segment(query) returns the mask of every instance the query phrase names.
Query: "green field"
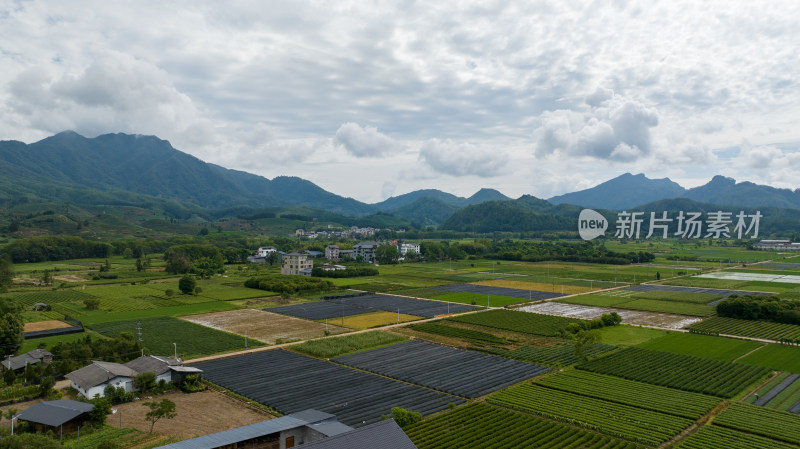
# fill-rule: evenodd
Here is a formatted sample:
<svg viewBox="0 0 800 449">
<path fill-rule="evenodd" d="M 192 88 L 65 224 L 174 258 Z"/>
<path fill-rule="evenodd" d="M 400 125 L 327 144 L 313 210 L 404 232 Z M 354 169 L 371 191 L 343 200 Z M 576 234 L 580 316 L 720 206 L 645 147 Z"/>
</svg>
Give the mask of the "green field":
<svg viewBox="0 0 800 449">
<path fill-rule="evenodd" d="M 770 373 L 770 369 L 741 364 L 705 359 L 686 355 L 647 350 L 638 348 L 628 348 L 609 355 L 577 365 L 579 369 L 621 377 L 627 379 L 693 392 L 726 398 L 731 398 Z"/>
<path fill-rule="evenodd" d="M 577 363 L 581 360 L 576 352 L 575 345 L 568 343 L 561 343 L 544 347 L 528 346 L 526 345 L 511 351 L 497 350 L 490 352 L 506 357 L 553 366 L 567 366 Z M 589 358 L 594 358 L 612 350 L 616 349 L 616 346 L 601 344 L 589 344 L 584 349 L 584 355 Z"/>
<path fill-rule="evenodd" d="M 441 294 L 431 298 L 434 299 L 465 304 L 471 304 L 480 306 L 501 307 L 529 301 L 527 299 L 523 299 L 503 296 L 491 295 L 486 295 L 464 292 L 454 292 L 456 293 Z"/>
<path fill-rule="evenodd" d="M 795 449 L 797 446 L 782 443 L 771 439 L 712 425 L 706 425 L 674 446 L 675 449 L 717 449 L 721 448 L 730 449 Z"/>
<path fill-rule="evenodd" d="M 538 418 L 524 413 L 508 410 L 483 403 L 475 403 L 438 415 L 403 429 L 418 449 L 512 449 L 542 447 L 555 448 L 565 447 L 603 449 L 637 449 L 643 447 L 633 443 L 615 439 L 608 436 Z"/>
<path fill-rule="evenodd" d="M 641 344 L 639 348 L 666 352 L 724 361 L 732 361 L 764 345 L 758 342 L 687 333 L 672 333 L 666 336 Z"/>
<path fill-rule="evenodd" d="M 583 321 L 584 320 L 508 310 L 490 310 L 490 311 L 454 317 L 449 319 L 452 321 L 469 324 L 473 324 L 500 329 L 537 335 L 550 336 L 556 336 L 560 335 L 562 330 L 570 323 Z"/>
<path fill-rule="evenodd" d="M 594 331 L 600 336 L 600 341 L 605 344 L 620 346 L 634 346 L 650 340 L 664 336 L 668 334 L 666 330 L 620 324 L 619 325 L 602 328 Z"/>
<path fill-rule="evenodd" d="M 800 444 L 800 416 L 790 413 L 778 411 L 743 403 L 733 403 L 712 421 L 716 425 L 736 430 L 763 436 L 789 443 Z"/>
<path fill-rule="evenodd" d="M 177 343 L 177 353 L 183 357 L 187 358 L 245 349 L 244 337 L 220 331 L 171 317 L 160 317 L 126 321 L 117 321 L 93 324 L 91 329 L 107 337 L 116 337 L 122 332 L 128 332 L 137 336 L 137 322 L 141 323 L 143 342 L 144 347 L 155 355 L 171 355 L 175 351 L 173 343 Z M 248 347 L 264 346 L 264 344 L 254 339 L 249 339 Z"/>
<path fill-rule="evenodd" d="M 617 377 L 577 370 L 569 370 L 550 376 L 545 376 L 537 379 L 536 383 L 544 387 L 573 393 L 604 400 L 610 401 L 686 418 L 696 419 L 708 412 L 722 401 L 718 398 L 624 379 Z"/>
<path fill-rule="evenodd" d="M 784 371 L 788 371 L 794 373 L 800 373 L 800 347 L 773 344 L 769 344 L 739 360 L 742 363 L 770 368 L 775 370 Z"/>
<path fill-rule="evenodd" d="M 688 329 L 706 333 L 722 334 L 756 338 L 778 341 L 782 339 L 800 339 L 800 325 L 796 325 L 752 320 L 745 320 L 723 317 L 713 317 L 690 326 L 689 325 Z"/>
<path fill-rule="evenodd" d="M 692 293 L 672 292 L 638 292 L 627 290 L 615 290 L 606 292 L 574 296 L 557 300 L 555 302 L 603 307 L 610 307 L 623 309 L 647 311 L 694 316 L 712 316 L 715 312 L 715 308 L 705 304 L 721 297 L 717 295 L 700 295 Z"/>
<path fill-rule="evenodd" d="M 603 400 L 559 390 L 545 388 L 536 384 L 526 384 L 505 389 L 487 398 L 489 403 L 543 416 L 548 418 L 598 430 L 609 435 L 656 446 L 671 439 L 675 435 L 692 424 L 694 420 L 609 401 Z"/>
<path fill-rule="evenodd" d="M 300 344 L 291 346 L 290 349 L 294 351 L 321 358 L 332 358 L 361 351 L 373 349 L 405 341 L 408 339 L 398 335 L 380 331 L 372 331 L 368 332 L 339 337 L 326 338 L 308 341 Z"/>
</svg>

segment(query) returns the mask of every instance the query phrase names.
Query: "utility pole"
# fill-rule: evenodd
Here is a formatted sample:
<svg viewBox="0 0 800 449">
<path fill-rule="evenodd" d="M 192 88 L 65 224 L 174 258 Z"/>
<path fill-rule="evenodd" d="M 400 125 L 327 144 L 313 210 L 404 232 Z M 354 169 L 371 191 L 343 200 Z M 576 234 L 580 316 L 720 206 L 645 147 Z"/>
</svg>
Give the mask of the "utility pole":
<svg viewBox="0 0 800 449">
<path fill-rule="evenodd" d="M 178 357 L 177 356 L 177 346 L 176 342 L 173 342 L 174 348 L 174 357 L 177 362 Z"/>
</svg>

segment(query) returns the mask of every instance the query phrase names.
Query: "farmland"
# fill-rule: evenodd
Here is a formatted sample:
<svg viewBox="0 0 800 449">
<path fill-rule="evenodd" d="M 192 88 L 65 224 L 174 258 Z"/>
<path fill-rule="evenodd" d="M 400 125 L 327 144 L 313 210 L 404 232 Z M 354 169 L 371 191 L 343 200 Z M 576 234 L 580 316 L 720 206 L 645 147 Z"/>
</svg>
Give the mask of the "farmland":
<svg viewBox="0 0 800 449">
<path fill-rule="evenodd" d="M 623 404 L 686 418 L 696 419 L 708 412 L 720 403 L 720 399 L 715 397 L 668 388 L 624 379 L 617 377 L 599 374 L 578 370 L 570 370 L 536 380 L 536 384 L 549 388 L 560 390 L 585 396 Z"/>
<path fill-rule="evenodd" d="M 406 341 L 406 338 L 392 333 L 377 331 L 361 333 L 346 336 L 308 341 L 291 347 L 292 350 L 316 357 L 323 358 L 331 358 L 365 350 L 373 349 L 401 342 Z"/>
<path fill-rule="evenodd" d="M 513 449 L 529 447 L 584 447 L 598 449 L 637 449 L 642 447 L 633 443 L 615 439 L 611 437 L 542 419 L 526 414 L 504 409 L 483 403 L 473 403 L 416 424 L 405 430 L 418 449 L 481 449 L 491 447 L 497 449 Z"/>
<path fill-rule="evenodd" d="M 450 318 L 453 321 L 463 323 L 472 324 L 524 333 L 547 336 L 559 336 L 569 323 L 578 322 L 583 321 L 579 319 L 568 318 L 507 310 L 492 310 L 487 312 L 478 314 L 473 314 Z"/>
<path fill-rule="evenodd" d="M 800 373 L 800 347 L 774 344 L 769 344 L 756 351 L 740 359 L 739 362 L 752 365 L 761 366 L 777 370 L 793 372 L 794 373 Z"/>
<path fill-rule="evenodd" d="M 656 312 L 637 311 L 602 307 L 587 306 L 554 302 L 543 303 L 520 307 L 518 310 L 540 314 L 544 314 L 559 317 L 568 317 L 572 319 L 595 319 L 605 314 L 613 312 L 618 313 L 623 319 L 622 323 L 627 324 L 658 327 L 665 329 L 679 329 L 701 320 L 702 318 Z"/>
<path fill-rule="evenodd" d="M 567 392 L 545 388 L 535 384 L 526 384 L 504 390 L 493 395 L 488 399 L 489 403 L 539 415 L 560 421 L 575 423 L 587 428 L 594 429 L 615 437 L 623 438 L 649 445 L 657 445 L 669 440 L 673 436 L 691 425 L 693 420 L 685 418 Z"/>
<path fill-rule="evenodd" d="M 687 333 L 672 333 L 664 337 L 641 344 L 639 348 L 693 356 L 722 361 L 732 361 L 764 345 L 763 343 Z"/>
<path fill-rule="evenodd" d="M 499 357 L 451 348 L 421 341 L 411 341 L 373 350 L 337 358 L 332 361 L 378 374 L 451 394 L 469 398 L 482 396 L 505 387 L 542 374 L 549 369 L 543 366 L 510 360 Z"/>
<path fill-rule="evenodd" d="M 692 325 L 688 329 L 701 332 L 718 334 L 731 335 L 780 341 L 782 339 L 800 339 L 800 325 L 796 325 L 763 321 L 745 320 L 723 317 L 713 317 Z"/>
<path fill-rule="evenodd" d="M 173 342 L 177 344 L 177 351 L 186 358 L 244 349 L 244 337 L 209 328 L 172 317 L 160 317 L 133 321 L 119 321 L 91 325 L 93 330 L 107 337 L 117 337 L 120 333 L 126 332 L 136 335 L 137 324 L 141 323 L 142 334 L 144 341 L 144 347 L 150 350 L 154 355 L 171 355 L 174 351 Z M 256 340 L 250 340 L 249 347 L 263 346 L 264 344 Z"/>
<path fill-rule="evenodd" d="M 449 313 L 455 313 L 474 309 L 474 307 L 447 303 L 436 301 L 430 301 L 390 295 L 374 294 L 370 295 L 341 297 L 328 300 L 271 308 L 267 311 L 313 320 L 319 320 L 330 319 L 381 311 L 393 312 L 421 317 L 429 317 Z"/>
<path fill-rule="evenodd" d="M 629 348 L 622 351 L 577 365 L 579 369 L 621 377 L 627 379 L 725 398 L 731 398 L 769 373 L 769 369 L 741 364 L 704 359 L 698 357 L 634 348 Z"/>
<path fill-rule="evenodd" d="M 800 416 L 795 414 L 777 411 L 742 403 L 733 403 L 713 420 L 714 424 L 732 429 L 768 437 L 789 443 L 800 444 Z"/>
<path fill-rule="evenodd" d="M 681 442 L 673 447 L 677 449 L 715 449 L 719 448 L 734 449 L 792 449 L 798 446 L 782 443 L 774 440 L 729 429 L 716 426 L 704 426 Z"/>
<path fill-rule="evenodd" d="M 382 415 L 387 415 L 392 407 L 400 407 L 427 415 L 447 408 L 448 403 L 460 404 L 464 399 L 385 378 L 283 350 L 272 350 L 200 363 L 195 365 L 204 370 L 206 379 L 231 391 L 272 408 L 284 414 L 292 413 L 312 408 L 336 415 L 340 421 L 352 426 L 358 426 L 379 421 Z"/>
<path fill-rule="evenodd" d="M 182 318 L 193 323 L 219 330 L 240 335 L 246 335 L 250 338 L 256 339 L 269 344 L 274 344 L 279 340 L 284 341 L 288 340 L 317 338 L 325 335 L 326 330 L 331 334 L 339 334 L 349 330 L 336 326 L 323 324 L 259 310 L 247 309 L 243 309 L 216 313 L 191 315 Z"/>
<path fill-rule="evenodd" d="M 541 347 L 531 346 L 525 346 L 509 351 L 498 350 L 489 352 L 507 357 L 536 363 L 540 363 L 552 366 L 566 366 L 574 364 L 581 361 L 578 356 L 574 345 L 569 343 L 559 343 L 557 344 Z M 589 358 L 594 358 L 612 350 L 616 349 L 616 346 L 601 344 L 589 344 L 584 349 L 584 355 Z"/>
</svg>

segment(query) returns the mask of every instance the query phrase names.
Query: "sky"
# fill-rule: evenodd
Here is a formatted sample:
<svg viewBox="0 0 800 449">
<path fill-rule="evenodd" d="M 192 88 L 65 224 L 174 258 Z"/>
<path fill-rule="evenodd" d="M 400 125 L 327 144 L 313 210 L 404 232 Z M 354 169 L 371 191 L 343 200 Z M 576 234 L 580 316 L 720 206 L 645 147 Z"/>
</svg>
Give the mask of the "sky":
<svg viewBox="0 0 800 449">
<path fill-rule="evenodd" d="M 159 136 L 177 149 L 212 163 L 265 176 L 299 176 L 337 194 L 372 203 L 417 189 L 434 188 L 467 197 L 485 186 L 513 197 L 528 194 L 543 198 L 587 188 L 624 173 L 643 173 L 652 178 L 668 177 L 687 188 L 704 184 L 715 174 L 795 190 L 800 169 L 800 26 L 800 1 L 784 1 L 538 1 L 224 1 L 0 1 L 0 140 L 36 141 L 68 129 L 88 137 L 117 132 Z"/>
</svg>

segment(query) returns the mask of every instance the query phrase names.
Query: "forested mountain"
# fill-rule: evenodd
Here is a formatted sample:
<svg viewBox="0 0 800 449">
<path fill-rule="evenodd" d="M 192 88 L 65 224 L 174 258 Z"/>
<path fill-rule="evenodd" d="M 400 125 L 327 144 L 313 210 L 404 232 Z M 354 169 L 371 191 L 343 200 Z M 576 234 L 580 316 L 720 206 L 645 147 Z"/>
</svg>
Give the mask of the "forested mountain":
<svg viewBox="0 0 800 449">
<path fill-rule="evenodd" d="M 626 173 L 617 177 L 591 188 L 550 198 L 549 202 L 555 204 L 567 203 L 592 208 L 621 210 L 661 199 L 678 197 L 684 195 L 685 189 L 667 178 L 659 179 L 650 179 L 642 174 L 634 175 Z"/>
<path fill-rule="evenodd" d="M 500 192 L 494 189 L 483 188 L 468 198 L 461 197 L 435 189 L 424 189 L 415 191 L 389 198 L 379 203 L 373 205 L 379 209 L 386 211 L 395 210 L 412 204 L 423 198 L 435 199 L 445 204 L 458 208 L 470 205 L 477 204 L 487 201 L 503 201 L 511 199 Z"/>
<path fill-rule="evenodd" d="M 682 196 L 700 202 L 751 207 L 770 207 L 800 208 L 800 190 L 780 189 L 764 185 L 758 185 L 747 181 L 738 183 L 733 179 L 717 175 L 710 182 L 702 186 L 690 189 Z"/>
<path fill-rule="evenodd" d="M 414 223 L 425 226 L 433 225 L 434 226 L 438 225 L 452 215 L 459 207 L 442 201 L 432 197 L 425 196 L 418 199 L 412 203 L 403 206 L 391 211 L 392 214 L 406 219 Z"/>
<path fill-rule="evenodd" d="M 222 208 L 238 205 L 261 206 L 303 205 L 356 216 L 365 215 L 377 211 L 373 206 L 327 192 L 310 182 L 299 178 L 281 177 L 270 180 L 262 177 L 209 164 L 173 148 L 167 141 L 151 136 L 139 136 L 123 134 L 108 134 L 89 139 L 72 132 L 64 132 L 29 145 L 14 141 L 0 141 L 0 173 L 3 177 L 4 196 L 8 199 L 30 196 L 49 200 L 56 199 L 82 204 L 114 197 L 121 191 L 158 198 L 174 200 L 207 208 Z"/>
<path fill-rule="evenodd" d="M 577 214 L 575 218 L 535 212 L 514 201 L 491 201 L 465 207 L 457 211 L 440 225 L 441 229 L 469 232 L 486 233 L 497 231 L 523 232 L 534 231 L 575 231 Z"/>
</svg>

